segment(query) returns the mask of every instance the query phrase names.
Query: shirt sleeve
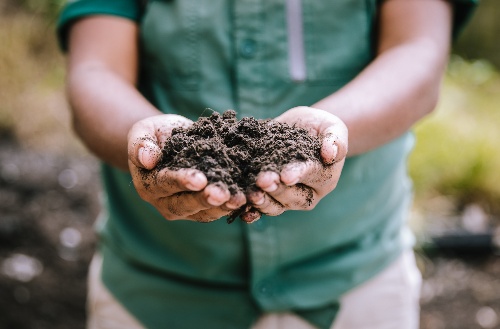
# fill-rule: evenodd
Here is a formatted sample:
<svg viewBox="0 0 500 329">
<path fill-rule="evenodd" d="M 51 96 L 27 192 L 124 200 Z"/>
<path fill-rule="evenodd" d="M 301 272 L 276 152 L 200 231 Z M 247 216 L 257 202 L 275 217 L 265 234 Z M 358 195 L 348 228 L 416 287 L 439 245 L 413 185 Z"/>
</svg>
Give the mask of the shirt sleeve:
<svg viewBox="0 0 500 329">
<path fill-rule="evenodd" d="M 93 15 L 109 15 L 123 17 L 137 22 L 140 18 L 141 10 L 141 0 L 68 0 L 62 10 L 57 23 L 57 35 L 60 47 L 63 51 L 67 51 L 67 37 L 68 31 L 72 23 L 76 20 L 83 17 Z"/>
<path fill-rule="evenodd" d="M 471 17 L 475 9 L 479 3 L 479 0 L 449 0 L 454 7 L 453 18 L 453 40 L 457 40 L 456 39 L 460 33 Z"/>
</svg>

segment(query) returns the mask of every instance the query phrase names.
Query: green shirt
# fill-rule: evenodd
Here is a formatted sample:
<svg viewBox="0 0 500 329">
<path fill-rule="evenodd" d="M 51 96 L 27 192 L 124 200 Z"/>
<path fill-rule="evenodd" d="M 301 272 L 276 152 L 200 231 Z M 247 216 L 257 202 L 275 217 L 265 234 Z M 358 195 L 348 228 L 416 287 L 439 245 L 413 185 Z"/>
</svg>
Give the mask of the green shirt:
<svg viewBox="0 0 500 329">
<path fill-rule="evenodd" d="M 379 273 L 406 248 L 411 248 L 413 239 L 405 224 L 411 201 L 411 184 L 406 171 L 406 160 L 413 144 L 412 134 L 407 134 L 371 152 L 347 159 L 338 186 L 311 211 L 288 211 L 277 217 L 264 217 L 250 225 L 237 221 L 230 225 L 221 220 L 206 224 L 184 221 L 165 221 L 151 205 L 140 199 L 131 183 L 131 176 L 107 165 L 102 167 L 107 213 L 99 223 L 103 257 L 103 282 L 119 301 L 148 328 L 248 328 L 262 312 L 294 311 L 320 327 L 329 327 L 334 318 L 342 294 Z M 208 107 L 219 112 L 234 108 L 240 117 L 272 118 L 295 106 L 310 105 L 341 88 L 367 66 L 374 57 L 374 34 L 378 5 L 378 0 L 301 1 L 267 0 L 177 0 L 150 1 L 146 6 L 135 0 L 77 0 L 70 2 L 61 15 L 59 29 L 63 47 L 68 23 L 85 15 L 106 14 L 128 18 L 140 24 L 140 67 L 139 90 L 164 113 L 176 113 L 195 120 L 201 115 L 209 115 Z"/>
</svg>

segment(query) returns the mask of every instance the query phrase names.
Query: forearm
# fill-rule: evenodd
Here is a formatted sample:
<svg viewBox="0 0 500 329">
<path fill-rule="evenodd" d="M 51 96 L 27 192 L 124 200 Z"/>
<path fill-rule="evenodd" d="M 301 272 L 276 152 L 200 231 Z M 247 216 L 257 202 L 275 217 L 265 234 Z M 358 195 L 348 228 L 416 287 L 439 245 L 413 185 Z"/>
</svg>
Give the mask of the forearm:
<svg viewBox="0 0 500 329">
<path fill-rule="evenodd" d="M 121 77 L 106 68 L 96 64 L 83 64 L 71 69 L 68 78 L 68 96 L 72 110 L 74 130 L 88 148 L 92 152 L 105 162 L 124 170 L 128 170 L 127 155 L 127 135 L 132 125 L 138 121 L 147 117 L 160 114 L 161 113 L 142 97 L 135 87 Z"/>
<path fill-rule="evenodd" d="M 349 130 L 349 156 L 359 154 L 370 150 L 382 145 L 404 133 L 417 121 L 434 109 L 437 101 L 441 74 L 444 64 L 442 60 L 428 58 L 416 64 L 416 59 L 427 56 L 425 47 L 416 44 L 403 46 L 399 49 L 394 49 L 380 56 L 359 76 L 343 89 L 313 105 L 313 107 L 326 110 L 340 117 L 346 124 Z"/>
<path fill-rule="evenodd" d="M 439 0 L 423 0 L 419 2 L 397 1 L 386 1 L 386 10 L 381 17 L 394 24 L 382 23 L 378 56 L 361 74 L 339 91 L 311 106 L 334 113 L 345 122 L 349 130 L 349 156 L 360 154 L 380 146 L 396 138 L 408 130 L 414 123 L 433 110 L 437 102 L 441 79 L 448 57 L 451 20 L 451 11 L 448 4 Z M 412 17 L 410 20 L 399 17 Z M 404 16 L 403 10 L 409 11 Z M 428 5 L 434 8 L 424 7 Z M 404 31 L 405 26 L 408 30 Z"/>
<path fill-rule="evenodd" d="M 136 89 L 138 53 L 137 45 L 138 29 L 136 23 L 126 19 L 110 16 L 89 16 L 76 22 L 71 26 L 69 41 L 67 92 L 72 111 L 74 128 L 76 132 L 89 149 L 104 161 L 123 170 L 128 170 L 127 137 L 130 128 L 138 121 L 147 117 L 160 114 Z"/>
</svg>

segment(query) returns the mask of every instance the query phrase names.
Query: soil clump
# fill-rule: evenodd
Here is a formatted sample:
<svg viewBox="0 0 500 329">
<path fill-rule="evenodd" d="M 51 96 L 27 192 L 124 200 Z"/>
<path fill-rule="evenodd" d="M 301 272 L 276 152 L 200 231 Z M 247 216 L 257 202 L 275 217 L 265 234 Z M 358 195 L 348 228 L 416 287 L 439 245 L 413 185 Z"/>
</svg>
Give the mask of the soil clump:
<svg viewBox="0 0 500 329">
<path fill-rule="evenodd" d="M 270 120 L 261 120 L 246 116 L 239 121 L 234 110 L 228 110 L 222 114 L 215 112 L 209 117 L 201 117 L 188 128 L 177 128 L 173 130 L 172 135 L 167 141 L 163 150 L 162 159 L 157 167 L 159 171 L 166 167 L 174 170 L 184 168 L 196 168 L 205 174 L 209 183 L 219 184 L 224 183 L 233 195 L 240 191 L 246 193 L 258 189 L 255 183 L 258 173 L 262 171 L 273 171 L 279 173 L 286 164 L 299 161 L 320 161 L 320 152 L 321 142 L 319 137 L 310 135 L 306 129 Z"/>
</svg>

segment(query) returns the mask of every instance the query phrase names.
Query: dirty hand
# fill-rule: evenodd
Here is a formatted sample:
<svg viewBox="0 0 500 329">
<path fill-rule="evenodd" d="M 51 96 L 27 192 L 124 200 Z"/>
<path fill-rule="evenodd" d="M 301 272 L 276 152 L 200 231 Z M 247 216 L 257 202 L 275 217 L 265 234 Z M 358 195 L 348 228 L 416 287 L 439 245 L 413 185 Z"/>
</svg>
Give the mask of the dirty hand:
<svg viewBox="0 0 500 329">
<path fill-rule="evenodd" d="M 161 158 L 161 151 L 167 138 L 171 136 L 172 130 L 177 127 L 189 127 L 193 121 L 179 115 L 165 114 L 144 119 L 136 123 L 128 133 L 128 162 L 134 185 L 140 197 L 151 204 L 168 220 L 188 219 L 203 222 L 213 221 L 227 215 L 247 202 L 243 193 L 231 196 L 227 187 L 222 184 L 208 184 L 206 176 L 201 172 L 195 169 L 188 169 L 170 170 L 166 168 L 159 170 L 155 168 Z"/>
<path fill-rule="evenodd" d="M 348 147 L 348 134 L 346 125 L 336 116 L 325 111 L 308 107 L 295 107 L 278 116 L 275 120 L 307 129 L 311 135 L 320 136 L 321 144 L 320 154 L 322 163 L 312 161 L 288 163 L 279 173 L 268 171 L 259 173 L 256 183 L 261 190 L 254 192 L 247 196 L 253 206 L 251 210 L 242 215 L 243 219 L 250 222 L 259 218 L 261 214 L 276 216 L 287 210 L 312 210 L 319 201 L 336 187 L 343 167 Z"/>
</svg>

